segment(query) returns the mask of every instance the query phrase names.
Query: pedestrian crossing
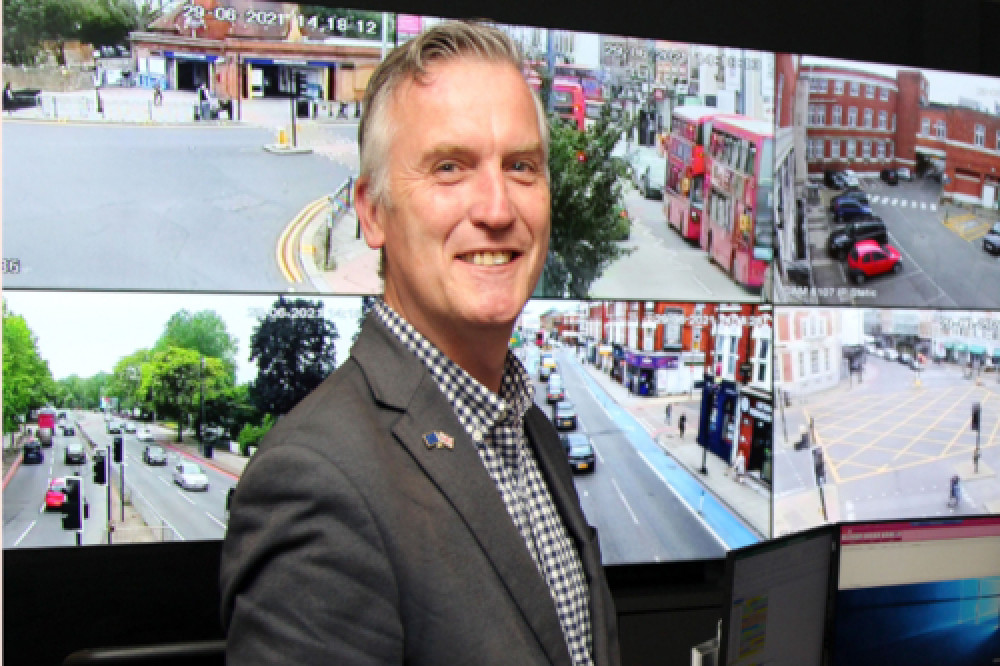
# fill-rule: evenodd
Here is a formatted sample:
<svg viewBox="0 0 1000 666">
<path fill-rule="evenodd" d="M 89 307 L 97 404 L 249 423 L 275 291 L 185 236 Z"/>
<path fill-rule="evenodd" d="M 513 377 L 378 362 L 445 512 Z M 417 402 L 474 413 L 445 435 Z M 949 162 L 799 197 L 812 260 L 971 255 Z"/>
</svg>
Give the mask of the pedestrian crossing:
<svg viewBox="0 0 1000 666">
<path fill-rule="evenodd" d="M 904 209 L 911 209 L 932 212 L 937 212 L 938 206 L 936 203 L 903 198 L 887 195 L 873 194 L 869 194 L 868 197 L 871 204 L 887 205 Z"/>
</svg>

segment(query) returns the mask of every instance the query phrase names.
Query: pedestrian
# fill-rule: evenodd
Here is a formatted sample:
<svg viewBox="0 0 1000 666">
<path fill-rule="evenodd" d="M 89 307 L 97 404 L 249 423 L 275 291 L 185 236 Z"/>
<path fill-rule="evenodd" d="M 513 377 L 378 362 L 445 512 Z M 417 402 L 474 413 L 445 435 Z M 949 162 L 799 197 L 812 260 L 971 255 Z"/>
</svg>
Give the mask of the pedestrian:
<svg viewBox="0 0 1000 666">
<path fill-rule="evenodd" d="M 742 449 L 738 449 L 734 464 L 734 475 L 737 482 L 743 483 L 746 467 L 746 459 Z"/>
<path fill-rule="evenodd" d="M 558 664 L 620 665 L 615 611 L 594 532 L 583 513 L 560 439 L 550 419 L 532 400 L 532 381 L 508 342 L 545 265 L 550 229 L 547 121 L 543 107 L 526 82 L 516 44 L 503 32 L 479 23 L 442 22 L 390 52 L 370 77 L 358 133 L 360 166 L 354 192 L 355 210 L 368 247 L 379 250 L 383 293 L 367 315 L 347 361 L 269 430 L 237 484 L 220 563 L 220 593 L 227 663 L 244 665 L 297 664 L 406 664 L 418 666 L 464 663 L 491 666 Z"/>
<path fill-rule="evenodd" d="M 672 405 L 668 402 L 665 409 L 665 422 L 668 427 L 671 423 L 671 419 Z"/>
<path fill-rule="evenodd" d="M 13 94 L 11 84 L 10 82 L 6 82 L 4 89 L 3 96 L 3 108 L 8 111 L 9 114 L 12 114 L 13 108 Z"/>
<path fill-rule="evenodd" d="M 198 98 L 200 113 L 200 120 L 208 120 L 210 117 L 210 97 L 208 88 L 206 84 L 202 83 L 198 89 Z"/>
<path fill-rule="evenodd" d="M 680 439 L 683 439 L 685 430 L 686 422 L 686 414 L 681 414 L 678 420 L 678 426 Z"/>
<path fill-rule="evenodd" d="M 161 85 L 159 81 L 154 83 L 153 94 L 153 100 L 154 106 L 162 106 L 163 100 Z"/>
</svg>

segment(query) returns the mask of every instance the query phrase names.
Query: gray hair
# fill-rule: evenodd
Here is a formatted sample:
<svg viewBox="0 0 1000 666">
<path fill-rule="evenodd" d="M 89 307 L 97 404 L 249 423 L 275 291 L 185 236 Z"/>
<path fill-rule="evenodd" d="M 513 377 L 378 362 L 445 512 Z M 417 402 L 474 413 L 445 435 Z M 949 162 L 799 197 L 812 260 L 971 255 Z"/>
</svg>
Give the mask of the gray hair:
<svg viewBox="0 0 1000 666">
<path fill-rule="evenodd" d="M 519 48 L 508 35 L 496 28 L 479 22 L 451 21 L 433 26 L 413 39 L 395 48 L 376 69 L 369 80 L 363 100 L 363 108 L 358 131 L 358 141 L 360 157 L 360 177 L 369 179 L 373 200 L 388 206 L 388 154 L 393 132 L 388 113 L 390 101 L 402 83 L 412 80 L 421 81 L 427 76 L 429 67 L 436 62 L 457 60 L 463 58 L 474 58 L 493 63 L 507 63 L 521 72 L 524 63 Z M 549 144 L 549 132 L 545 111 L 537 96 L 533 93 L 545 157 L 547 163 Z"/>
</svg>

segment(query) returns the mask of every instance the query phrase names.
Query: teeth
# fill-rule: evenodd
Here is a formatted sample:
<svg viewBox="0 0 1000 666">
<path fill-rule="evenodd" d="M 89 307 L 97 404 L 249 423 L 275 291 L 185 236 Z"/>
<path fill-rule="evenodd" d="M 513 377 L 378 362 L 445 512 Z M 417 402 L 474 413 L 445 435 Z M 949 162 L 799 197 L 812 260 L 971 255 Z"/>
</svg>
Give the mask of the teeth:
<svg viewBox="0 0 1000 666">
<path fill-rule="evenodd" d="M 488 252 L 479 252 L 466 255 L 467 260 L 476 265 L 482 265 L 486 266 L 507 264 L 512 258 L 512 253 L 499 251 L 495 252 Z"/>
</svg>

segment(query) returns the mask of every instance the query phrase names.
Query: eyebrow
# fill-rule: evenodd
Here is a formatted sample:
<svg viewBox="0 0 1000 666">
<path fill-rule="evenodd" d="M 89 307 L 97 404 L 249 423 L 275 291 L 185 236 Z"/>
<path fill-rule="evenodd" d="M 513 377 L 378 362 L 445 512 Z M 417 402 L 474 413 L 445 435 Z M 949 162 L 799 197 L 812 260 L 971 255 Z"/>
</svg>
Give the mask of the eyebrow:
<svg viewBox="0 0 1000 666">
<path fill-rule="evenodd" d="M 429 165 L 441 159 L 454 157 L 465 158 L 475 157 L 478 153 L 475 149 L 463 144 L 451 143 L 442 143 L 435 146 L 425 153 L 420 161 L 420 165 Z M 543 145 L 540 141 L 526 143 L 504 152 L 504 158 L 515 157 L 535 156 L 542 157 L 545 153 Z"/>
</svg>

